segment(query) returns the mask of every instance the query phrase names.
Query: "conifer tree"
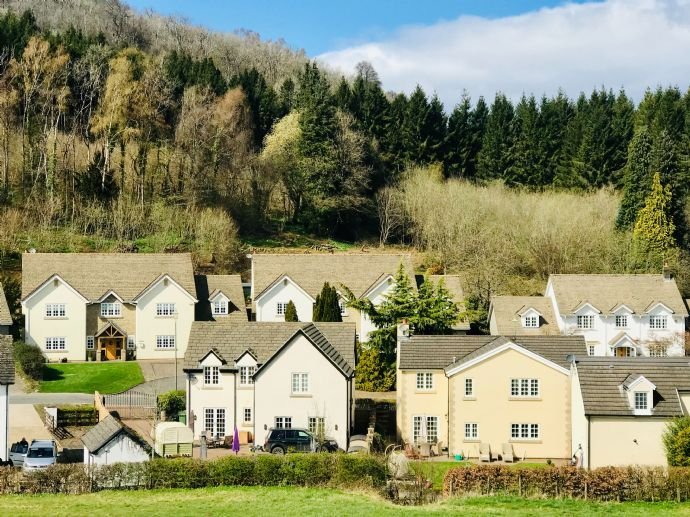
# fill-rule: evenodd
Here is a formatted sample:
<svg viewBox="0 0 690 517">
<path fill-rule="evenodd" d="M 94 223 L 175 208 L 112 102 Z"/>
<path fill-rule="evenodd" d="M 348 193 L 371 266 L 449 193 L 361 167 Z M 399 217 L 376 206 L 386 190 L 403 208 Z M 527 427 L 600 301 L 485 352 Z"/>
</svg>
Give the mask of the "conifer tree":
<svg viewBox="0 0 690 517">
<path fill-rule="evenodd" d="M 448 128 L 446 138 L 446 143 L 445 170 L 446 176 L 455 177 L 467 177 L 467 171 L 468 159 L 470 155 L 472 146 L 472 137 L 471 118 L 472 112 L 469 96 L 464 92 L 460 103 L 455 107 L 448 120 Z"/>
<path fill-rule="evenodd" d="M 314 307 L 312 320 L 316 322 L 341 322 L 342 320 L 338 295 L 335 287 L 331 287 L 327 281 L 323 286 L 320 294 L 317 295 Z"/>
<path fill-rule="evenodd" d="M 617 229 L 630 229 L 637 218 L 638 213 L 644 205 L 651 186 L 652 146 L 652 141 L 646 127 L 642 127 L 633 138 L 629 146 L 627 161 L 624 174 L 623 189 L 623 195 L 616 222 Z"/>
<path fill-rule="evenodd" d="M 686 221 L 685 208 L 688 190 L 687 186 L 688 178 L 686 166 L 681 165 L 681 160 L 677 149 L 678 145 L 673 139 L 668 131 L 662 130 L 654 142 L 653 151 L 653 162 L 654 170 L 659 171 L 661 184 L 669 187 L 672 196 L 670 202 L 669 215 L 675 227 L 674 236 L 676 243 L 680 245 L 686 242 L 688 229 Z"/>
<path fill-rule="evenodd" d="M 426 278 L 418 290 L 416 304 L 416 313 L 409 319 L 415 333 L 420 334 L 441 334 L 448 333 L 451 329 L 452 325 L 457 322 L 459 315 L 459 310 L 450 293 L 445 286 L 442 278 L 436 287 L 430 279 Z"/>
<path fill-rule="evenodd" d="M 511 164 L 511 155 L 510 151 L 513 141 L 512 128 L 514 113 L 513 106 L 503 93 L 498 93 L 491 107 L 486 126 L 486 130 L 483 136 L 482 147 L 478 157 L 478 168 L 477 175 L 480 179 L 485 180 L 504 178 Z"/>
<path fill-rule="evenodd" d="M 647 268 L 652 267 L 658 270 L 664 262 L 675 250 L 675 241 L 673 236 L 675 229 L 672 219 L 669 213 L 672 199 L 670 188 L 661 184 L 659 172 L 656 172 L 653 177 L 651 190 L 645 201 L 645 205 L 639 212 L 633 232 L 635 251 L 638 264 L 643 261 Z"/>
<path fill-rule="evenodd" d="M 543 157 L 541 153 L 541 140 L 539 115 L 535 98 L 532 96 L 528 99 L 523 95 L 516 108 L 513 123 L 514 138 L 510 152 L 512 157 L 511 163 L 506 172 L 505 177 L 507 185 L 520 185 L 537 186 L 542 182 L 540 177 L 543 164 Z"/>
<path fill-rule="evenodd" d="M 297 311 L 294 303 L 291 299 L 287 305 L 285 311 L 285 322 L 299 322 Z"/>
</svg>

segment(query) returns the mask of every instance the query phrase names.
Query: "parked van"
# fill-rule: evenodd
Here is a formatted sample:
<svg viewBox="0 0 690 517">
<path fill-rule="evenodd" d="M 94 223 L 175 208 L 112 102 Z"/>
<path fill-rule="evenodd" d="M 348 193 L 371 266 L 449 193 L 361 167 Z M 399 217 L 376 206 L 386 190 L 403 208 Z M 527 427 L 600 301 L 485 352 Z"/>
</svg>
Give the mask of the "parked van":
<svg viewBox="0 0 690 517">
<path fill-rule="evenodd" d="M 55 464 L 57 461 L 57 446 L 55 440 L 33 440 L 29 446 L 26 456 L 23 463 L 23 469 L 27 471 L 46 468 L 51 465 Z"/>
<path fill-rule="evenodd" d="M 15 467 L 21 467 L 23 464 L 28 451 L 29 445 L 25 440 L 13 443 L 10 448 L 9 459 Z"/>
</svg>

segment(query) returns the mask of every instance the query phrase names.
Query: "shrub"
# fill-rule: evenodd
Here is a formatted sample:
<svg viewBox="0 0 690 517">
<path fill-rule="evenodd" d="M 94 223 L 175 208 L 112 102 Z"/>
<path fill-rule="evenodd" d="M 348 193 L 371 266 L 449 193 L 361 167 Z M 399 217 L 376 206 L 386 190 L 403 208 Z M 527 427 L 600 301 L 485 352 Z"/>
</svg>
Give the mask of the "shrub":
<svg viewBox="0 0 690 517">
<path fill-rule="evenodd" d="M 668 463 L 672 466 L 681 466 L 686 467 L 690 466 L 690 417 L 685 416 L 676 418 L 668 423 L 662 438 Z"/>
<path fill-rule="evenodd" d="M 186 392 L 183 390 L 173 390 L 163 394 L 158 397 L 158 406 L 160 411 L 164 411 L 166 416 L 166 420 L 177 420 L 178 413 L 186 409 Z"/>
<path fill-rule="evenodd" d="M 46 358 L 38 346 L 27 344 L 23 342 L 14 342 L 14 351 L 15 359 L 24 375 L 33 380 L 38 381 L 42 379 L 43 375 L 43 369 L 46 362 Z"/>
</svg>

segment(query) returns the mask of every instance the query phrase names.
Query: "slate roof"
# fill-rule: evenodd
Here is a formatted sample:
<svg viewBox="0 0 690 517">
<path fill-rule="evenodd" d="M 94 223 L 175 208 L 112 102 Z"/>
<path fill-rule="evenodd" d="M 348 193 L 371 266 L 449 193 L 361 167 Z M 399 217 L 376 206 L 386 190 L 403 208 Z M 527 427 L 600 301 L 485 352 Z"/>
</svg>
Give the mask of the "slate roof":
<svg viewBox="0 0 690 517">
<path fill-rule="evenodd" d="M 643 357 L 627 358 L 605 357 L 583 357 L 576 364 L 586 415 L 601 416 L 631 416 L 635 413 L 630 407 L 623 385 L 629 377 L 643 376 L 656 386 L 651 414 L 658 417 L 666 417 L 679 416 L 683 414 L 677 391 L 690 391 L 690 362 L 687 357 L 667 358 L 651 358 Z"/>
<path fill-rule="evenodd" d="M 255 253 L 252 257 L 253 283 L 253 296 L 255 301 L 265 291 L 284 275 L 288 276 L 314 299 L 320 292 L 325 281 L 338 288 L 342 284 L 349 288 L 358 298 L 375 286 L 377 281 L 389 274 L 394 275 L 402 262 L 410 278 L 411 284 L 415 283 L 410 254 L 335 253 L 269 254 Z"/>
<path fill-rule="evenodd" d="M 496 296 L 491 299 L 490 316 L 493 314 L 497 329 L 497 335 L 516 336 L 555 335 L 560 333 L 554 314 L 550 298 L 539 296 Z M 523 328 L 521 315 L 531 308 L 541 313 L 539 328 Z"/>
<path fill-rule="evenodd" d="M 0 325 L 5 326 L 9 326 L 13 323 L 10 310 L 3 289 L 2 284 L 0 284 Z"/>
<path fill-rule="evenodd" d="M 115 416 L 108 415 L 83 435 L 81 439 L 84 445 L 92 455 L 96 453 L 121 432 L 126 431 L 124 426 Z"/>
<path fill-rule="evenodd" d="M 201 321 L 210 321 L 214 320 L 211 308 L 210 299 L 220 292 L 230 299 L 228 315 L 217 318 L 240 322 L 247 322 L 248 320 L 244 292 L 240 275 L 197 275 L 194 277 L 196 289 L 196 296 L 199 301 L 196 305 L 196 320 Z"/>
<path fill-rule="evenodd" d="M 22 298 L 24 299 L 53 275 L 57 274 L 92 303 L 97 300 L 111 289 L 126 302 L 133 299 L 162 275 L 167 274 L 194 297 L 195 289 L 192 261 L 190 253 L 151 254 L 141 253 L 23 253 L 22 258 Z"/>
<path fill-rule="evenodd" d="M 14 384 L 15 380 L 15 367 L 13 355 L 13 341 L 11 335 L 0 335 L 0 385 Z"/>
<path fill-rule="evenodd" d="M 578 356 L 587 354 L 583 336 L 523 336 L 517 337 L 447 335 L 445 336 L 412 336 L 409 340 L 401 344 L 400 363 L 400 369 L 445 369 L 458 366 L 503 345 L 508 342 L 512 342 L 565 368 L 569 367 L 568 356 L 573 355 Z"/>
<path fill-rule="evenodd" d="M 674 279 L 666 280 L 662 274 L 621 274 L 565 275 L 558 274 L 550 276 L 549 281 L 552 285 L 559 310 L 563 314 L 570 314 L 586 302 L 590 304 L 605 314 L 609 314 L 622 303 L 638 314 L 644 313 L 656 304 L 660 302 L 667 306 L 678 315 L 687 316 L 688 312 Z"/>
<path fill-rule="evenodd" d="M 232 368 L 235 361 L 246 351 L 250 350 L 259 364 L 265 363 L 297 332 L 301 330 L 344 371 L 355 368 L 355 336 L 356 328 L 354 323 L 342 323 L 266 322 L 255 322 L 239 323 L 226 320 L 213 322 L 193 322 L 187 349 L 185 353 L 183 366 L 184 370 L 194 370 L 199 368 L 199 362 L 211 349 Z"/>
</svg>

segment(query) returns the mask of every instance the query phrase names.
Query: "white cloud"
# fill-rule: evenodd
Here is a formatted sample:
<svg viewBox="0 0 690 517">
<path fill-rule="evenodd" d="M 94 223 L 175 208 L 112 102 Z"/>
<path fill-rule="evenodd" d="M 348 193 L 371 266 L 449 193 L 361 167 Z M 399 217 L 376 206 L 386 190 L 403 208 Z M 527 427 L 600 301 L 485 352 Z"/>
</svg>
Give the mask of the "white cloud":
<svg viewBox="0 0 690 517">
<path fill-rule="evenodd" d="M 498 19 L 464 16 L 432 25 L 402 27 L 390 38 L 322 54 L 317 59 L 347 74 L 353 73 L 356 62 L 368 59 L 380 74 L 384 88 L 409 93 L 419 83 L 427 93 L 436 92 L 448 108 L 452 108 L 465 88 L 475 100 L 481 94 L 491 100 L 497 90 L 516 100 L 524 93 L 553 95 L 561 88 L 572 97 L 602 85 L 615 90 L 623 87 L 638 102 L 647 87 L 678 85 L 683 91 L 690 82 L 690 0 L 609 0 L 601 3 L 571 4 Z"/>
</svg>

